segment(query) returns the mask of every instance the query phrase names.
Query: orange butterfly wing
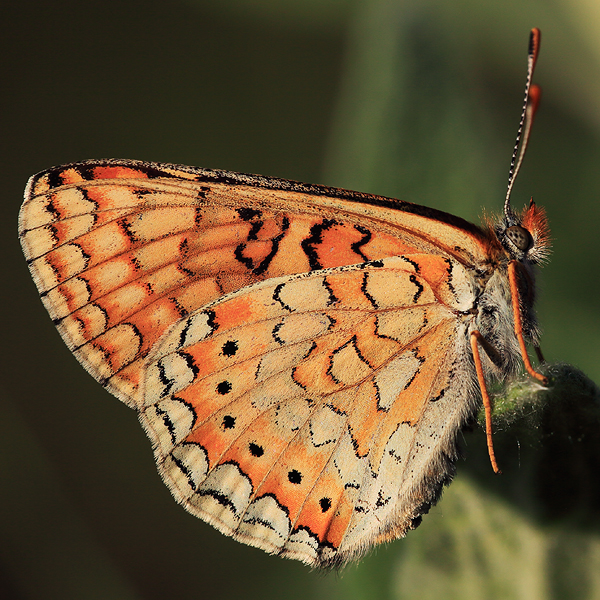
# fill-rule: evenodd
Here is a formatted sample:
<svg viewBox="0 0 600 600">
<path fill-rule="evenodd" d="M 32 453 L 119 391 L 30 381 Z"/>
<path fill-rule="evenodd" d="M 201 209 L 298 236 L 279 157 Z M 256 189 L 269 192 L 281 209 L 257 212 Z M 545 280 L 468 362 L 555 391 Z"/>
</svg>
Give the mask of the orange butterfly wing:
<svg viewBox="0 0 600 600">
<path fill-rule="evenodd" d="M 486 265 L 488 240 L 481 230 L 457 217 L 408 203 L 336 189 L 231 173 L 130 161 L 109 160 L 74 164 L 43 172 L 30 180 L 20 215 L 19 232 L 25 255 L 44 303 L 68 346 L 91 374 L 130 407 L 139 406 L 139 387 L 145 358 L 162 334 L 176 321 L 224 294 L 268 278 L 417 252 L 441 253 L 475 264 Z"/>
<path fill-rule="evenodd" d="M 227 534 L 268 551 L 319 565 L 343 564 L 375 543 L 400 536 L 413 527 L 451 474 L 455 438 L 465 418 L 476 408 L 476 399 L 465 382 L 473 368 L 466 360 L 468 324 L 456 316 L 470 307 L 476 298 L 467 273 L 456 261 L 420 254 L 272 279 L 234 292 L 183 319 L 161 340 L 149 358 L 140 419 L 154 444 L 158 466 L 176 498 L 189 510 Z M 433 284 L 421 273 L 427 272 L 439 275 Z"/>
<path fill-rule="evenodd" d="M 454 216 L 408 203 L 336 189 L 239 174 L 137 162 L 110 160 L 66 165 L 32 177 L 20 215 L 20 238 L 43 301 L 63 338 L 88 371 L 121 400 L 140 411 L 140 419 L 153 442 L 159 469 L 177 499 L 189 510 L 241 541 L 316 565 L 342 564 L 382 540 L 398 537 L 415 524 L 453 472 L 454 437 L 478 405 L 468 335 L 482 283 L 492 278 L 505 254 L 493 235 Z"/>
</svg>

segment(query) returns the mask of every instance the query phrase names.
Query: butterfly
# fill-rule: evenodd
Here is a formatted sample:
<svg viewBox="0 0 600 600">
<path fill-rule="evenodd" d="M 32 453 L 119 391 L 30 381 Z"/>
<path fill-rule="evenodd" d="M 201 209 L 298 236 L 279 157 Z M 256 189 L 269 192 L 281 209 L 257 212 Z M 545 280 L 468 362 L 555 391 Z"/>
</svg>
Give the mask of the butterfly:
<svg viewBox="0 0 600 600">
<path fill-rule="evenodd" d="M 549 253 L 549 235 L 544 211 L 532 203 L 518 214 L 510 207 L 510 191 L 524 154 L 540 92 L 531 82 L 541 38 L 536 28 L 531 33 L 524 107 L 512 160 L 504 214 L 498 222 L 478 226 L 444 212 L 385 197 L 253 175 L 126 160 L 95 160 L 52 168 L 29 179 L 19 221 L 19 237 L 34 280 L 59 333 L 82 365 L 109 391 L 136 411 L 154 449 L 158 470 L 178 502 L 225 534 L 274 554 L 325 567 L 343 565 L 379 543 L 399 537 L 417 525 L 455 473 L 456 436 L 484 402 L 490 460 L 498 472 L 491 436 L 491 406 L 486 381 L 511 377 L 523 362 L 529 374 L 545 383 L 528 358 L 526 341 L 538 348 L 539 338 L 533 307 L 535 292 L 533 267 Z"/>
</svg>

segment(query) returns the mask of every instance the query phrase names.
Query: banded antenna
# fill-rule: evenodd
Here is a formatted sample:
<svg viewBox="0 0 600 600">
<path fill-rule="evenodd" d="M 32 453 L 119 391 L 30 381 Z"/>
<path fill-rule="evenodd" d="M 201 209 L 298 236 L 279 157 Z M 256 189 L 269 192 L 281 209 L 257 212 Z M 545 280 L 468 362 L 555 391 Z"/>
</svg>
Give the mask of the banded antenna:
<svg viewBox="0 0 600 600">
<path fill-rule="evenodd" d="M 529 42 L 527 75 L 525 88 L 524 103 L 509 171 L 507 191 L 504 206 L 504 213 L 509 226 L 517 223 L 510 204 L 510 197 L 515 180 L 521 166 L 527 148 L 534 117 L 538 107 L 541 96 L 541 90 L 539 86 L 531 84 L 532 79 L 539 52 L 541 40 L 541 31 L 535 27 L 531 31 Z"/>
</svg>

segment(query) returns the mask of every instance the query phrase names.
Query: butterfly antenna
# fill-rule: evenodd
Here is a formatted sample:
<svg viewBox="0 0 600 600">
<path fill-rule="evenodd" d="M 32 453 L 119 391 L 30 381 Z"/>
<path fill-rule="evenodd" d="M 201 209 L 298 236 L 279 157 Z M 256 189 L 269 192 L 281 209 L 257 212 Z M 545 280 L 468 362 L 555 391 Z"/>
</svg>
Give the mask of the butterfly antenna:
<svg viewBox="0 0 600 600">
<path fill-rule="evenodd" d="M 523 108 L 509 170 L 508 185 L 504 206 L 504 213 L 506 218 L 510 221 L 514 221 L 514 216 L 510 204 L 510 197 L 515 180 L 521 166 L 527 147 L 533 121 L 541 96 L 541 91 L 538 85 L 531 85 L 533 74 L 539 53 L 541 38 L 541 33 L 539 29 L 535 28 L 531 30 L 529 42 L 527 75 L 525 89 Z"/>
</svg>

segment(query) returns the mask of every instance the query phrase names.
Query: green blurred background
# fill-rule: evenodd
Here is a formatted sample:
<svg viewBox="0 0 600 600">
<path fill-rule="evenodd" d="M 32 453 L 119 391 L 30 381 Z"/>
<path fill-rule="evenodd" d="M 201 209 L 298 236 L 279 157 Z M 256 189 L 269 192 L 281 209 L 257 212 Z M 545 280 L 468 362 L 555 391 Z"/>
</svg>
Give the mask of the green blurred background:
<svg viewBox="0 0 600 600">
<path fill-rule="evenodd" d="M 1 145 L 3 287 L 2 294 L 0 461 L 0 597 L 9 599 L 310 598 L 430 598 L 491 599 L 600 598 L 600 508 L 578 513 L 573 507 L 548 518 L 538 511 L 540 492 L 532 493 L 519 458 L 499 479 L 492 476 L 479 429 L 465 437 L 467 461 L 460 461 L 457 479 L 419 529 L 338 574 L 322 574 L 231 541 L 192 517 L 174 502 L 156 472 L 150 446 L 134 415 L 87 375 L 60 340 L 38 298 L 17 243 L 17 215 L 27 177 L 52 165 L 90 158 L 134 158 L 264 174 L 387 195 L 439 208 L 477 222 L 483 211 L 500 211 L 521 104 L 530 27 L 543 29 L 542 50 L 536 77 L 544 92 L 527 159 L 512 198 L 518 207 L 532 196 L 548 210 L 555 250 L 541 275 L 539 313 L 544 332 L 542 346 L 548 360 L 574 363 L 599 382 L 600 154 L 600 4 L 597 0 L 453 0 L 268 0 L 78 1 L 6 2 L 2 8 Z M 562 471 L 552 473 L 560 490 Z"/>
</svg>

